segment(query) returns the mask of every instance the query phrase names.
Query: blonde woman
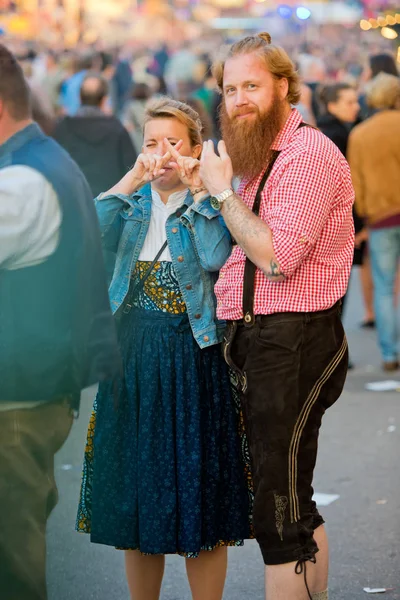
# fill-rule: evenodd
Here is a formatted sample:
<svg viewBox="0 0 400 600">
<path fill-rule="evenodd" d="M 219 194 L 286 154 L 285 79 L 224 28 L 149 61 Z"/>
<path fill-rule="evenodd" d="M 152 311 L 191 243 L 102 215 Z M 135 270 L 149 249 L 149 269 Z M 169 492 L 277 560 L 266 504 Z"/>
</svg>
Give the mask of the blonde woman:
<svg viewBox="0 0 400 600">
<path fill-rule="evenodd" d="M 223 327 L 216 319 L 213 287 L 218 271 L 231 253 L 231 239 L 217 211 L 212 209 L 207 192 L 199 178 L 199 158 L 201 151 L 201 124 L 197 113 L 184 103 L 164 98 L 152 102 L 145 115 L 143 151 L 132 170 L 113 188 L 96 200 L 109 270 L 113 273 L 109 292 L 112 307 L 117 318 L 124 369 L 122 381 L 101 385 L 95 404 L 89 432 L 77 526 L 78 531 L 90 532 L 92 541 L 125 549 L 127 577 L 132 600 L 155 600 L 159 598 L 164 569 L 164 554 L 178 553 L 186 557 L 188 579 L 194 600 L 221 600 L 223 592 L 227 560 L 227 546 L 240 545 L 250 534 L 249 518 L 250 504 L 244 465 L 241 457 L 237 415 L 232 400 L 227 372 L 220 349 Z"/>
</svg>

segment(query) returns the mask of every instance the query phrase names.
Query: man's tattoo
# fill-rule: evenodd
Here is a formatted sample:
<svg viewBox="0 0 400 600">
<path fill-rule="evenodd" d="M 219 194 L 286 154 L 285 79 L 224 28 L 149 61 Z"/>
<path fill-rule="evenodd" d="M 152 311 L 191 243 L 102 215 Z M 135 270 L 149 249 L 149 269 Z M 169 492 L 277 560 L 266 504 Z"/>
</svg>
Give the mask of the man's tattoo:
<svg viewBox="0 0 400 600">
<path fill-rule="evenodd" d="M 240 235 L 252 238 L 265 235 L 265 223 L 253 213 L 250 210 L 244 203 L 240 196 L 236 194 L 232 194 L 225 202 L 226 207 L 229 209 L 229 217 L 231 217 L 239 231 Z"/>
<path fill-rule="evenodd" d="M 256 238 L 261 241 L 265 240 L 266 236 L 271 235 L 271 231 L 266 223 L 252 212 L 245 204 L 240 196 L 236 194 L 233 194 L 225 200 L 224 205 L 225 209 L 223 213 L 228 228 L 232 227 L 233 231 L 230 231 L 248 256 L 250 252 L 250 244 L 254 245 L 253 239 Z M 280 266 L 274 257 L 268 266 L 263 272 L 267 279 L 275 282 L 284 281 L 286 277 L 282 272 Z"/>
<path fill-rule="evenodd" d="M 279 282 L 279 281 L 283 281 L 285 280 L 285 276 L 281 271 L 279 264 L 273 259 L 270 262 L 270 268 L 267 272 L 266 270 L 263 271 L 268 280 Z"/>
</svg>

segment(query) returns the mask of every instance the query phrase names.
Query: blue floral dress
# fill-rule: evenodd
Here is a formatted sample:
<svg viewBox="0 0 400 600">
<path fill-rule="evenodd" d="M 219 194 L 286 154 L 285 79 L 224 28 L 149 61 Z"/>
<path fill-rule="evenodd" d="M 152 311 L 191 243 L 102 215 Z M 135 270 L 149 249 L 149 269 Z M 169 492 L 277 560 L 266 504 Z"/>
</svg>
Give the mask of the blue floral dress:
<svg viewBox="0 0 400 600">
<path fill-rule="evenodd" d="M 171 262 L 163 261 L 156 264 L 129 311 L 123 312 L 118 324 L 124 367 L 122 380 L 100 384 L 89 426 L 80 499 L 76 525 L 77 531 L 90 533 L 91 541 L 126 549 L 137 549 L 146 554 L 178 553 L 188 557 L 195 557 L 203 550 L 210 550 L 223 545 L 242 545 L 244 539 L 251 537 L 251 482 L 244 428 L 239 409 L 232 396 L 228 372 L 218 344 L 201 350 L 193 336 L 185 306 Z M 132 285 L 142 278 L 150 263 L 138 261 L 132 277 Z"/>
</svg>

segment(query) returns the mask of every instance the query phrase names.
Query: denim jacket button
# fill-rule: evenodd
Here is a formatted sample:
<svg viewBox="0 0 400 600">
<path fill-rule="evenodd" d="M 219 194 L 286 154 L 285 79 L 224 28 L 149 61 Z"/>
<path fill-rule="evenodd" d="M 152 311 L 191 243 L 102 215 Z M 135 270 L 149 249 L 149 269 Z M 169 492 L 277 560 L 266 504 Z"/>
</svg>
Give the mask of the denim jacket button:
<svg viewBox="0 0 400 600">
<path fill-rule="evenodd" d="M 174 227 L 171 231 L 172 231 L 172 233 L 176 234 L 178 231 L 178 229 Z"/>
<path fill-rule="evenodd" d="M 190 284 L 189 283 L 186 287 L 187 290 L 192 290 L 192 285 Z"/>
<path fill-rule="evenodd" d="M 178 256 L 177 260 L 181 263 L 184 262 L 184 257 L 182 256 Z"/>
<path fill-rule="evenodd" d="M 209 336 L 205 335 L 203 338 L 203 340 L 204 342 L 208 342 L 209 340 Z"/>
<path fill-rule="evenodd" d="M 196 314 L 194 315 L 195 319 L 200 319 L 201 318 L 201 314 Z"/>
</svg>

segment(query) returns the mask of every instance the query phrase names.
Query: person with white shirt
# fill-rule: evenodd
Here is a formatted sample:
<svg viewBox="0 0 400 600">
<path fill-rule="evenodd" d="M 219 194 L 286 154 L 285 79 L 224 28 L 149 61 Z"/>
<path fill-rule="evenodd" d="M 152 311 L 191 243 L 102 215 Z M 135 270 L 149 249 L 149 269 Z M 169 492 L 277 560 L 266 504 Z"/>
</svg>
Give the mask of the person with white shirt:
<svg viewBox="0 0 400 600">
<path fill-rule="evenodd" d="M 48 138 L 32 120 L 29 89 L 18 62 L 5 46 L 0 45 L 0 417 L 0 596 L 8 600 L 46 600 L 46 521 L 57 502 L 57 490 L 54 478 L 54 455 L 67 438 L 82 389 L 119 373 L 120 361 L 114 325 L 109 305 L 98 223 L 87 183 L 77 166 L 53 139 Z"/>
<path fill-rule="evenodd" d="M 76 526 L 78 531 L 90 533 L 92 542 L 105 544 L 125 550 L 127 580 L 132 600 L 158 600 L 164 571 L 165 554 L 185 555 L 188 578 L 194 600 L 221 600 L 226 576 L 227 546 L 240 544 L 251 535 L 249 517 L 252 508 L 248 486 L 249 469 L 242 456 L 236 409 L 232 399 L 229 377 L 220 348 L 224 326 L 216 319 L 213 287 L 218 271 L 231 253 L 231 239 L 199 177 L 199 157 L 201 150 L 201 124 L 198 114 L 187 104 L 161 97 L 149 105 L 145 117 L 143 150 L 131 171 L 109 191 L 99 196 L 96 201 L 104 248 L 113 272 L 109 292 L 111 304 L 117 321 L 123 364 L 123 375 L 115 388 L 115 382 L 101 383 L 95 403 L 87 438 L 82 486 Z"/>
</svg>

